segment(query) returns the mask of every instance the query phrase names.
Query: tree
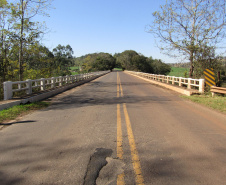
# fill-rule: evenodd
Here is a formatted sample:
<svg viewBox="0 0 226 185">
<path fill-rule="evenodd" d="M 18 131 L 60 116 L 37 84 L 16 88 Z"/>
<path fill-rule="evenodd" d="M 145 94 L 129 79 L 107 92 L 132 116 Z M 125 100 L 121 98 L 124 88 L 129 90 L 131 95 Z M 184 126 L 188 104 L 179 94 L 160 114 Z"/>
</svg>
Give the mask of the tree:
<svg viewBox="0 0 226 185">
<path fill-rule="evenodd" d="M 14 15 L 17 19 L 17 22 L 15 22 L 15 30 L 17 30 L 15 33 L 15 39 L 16 37 L 18 41 L 19 51 L 19 56 L 18 60 L 19 66 L 19 80 L 23 80 L 24 64 L 24 60 L 23 56 L 24 52 L 23 52 L 25 47 L 30 44 L 33 44 L 40 36 L 40 35 L 44 33 L 42 29 L 42 25 L 38 22 L 31 21 L 33 20 L 31 19 L 37 15 L 46 15 L 45 10 L 50 7 L 49 6 L 51 2 L 51 0 L 18 0 L 16 4 L 14 5 L 15 7 Z"/>
<path fill-rule="evenodd" d="M 120 54 L 117 58 L 117 62 L 120 63 L 121 63 L 122 68 L 128 70 L 134 70 L 134 66 L 132 65 L 133 61 L 132 63 L 132 58 L 138 55 L 139 55 L 136 51 L 130 50 L 126 50 Z"/>
<path fill-rule="evenodd" d="M 221 64 L 220 62 L 221 58 L 222 57 L 216 56 L 215 49 L 214 47 L 210 47 L 206 45 L 205 45 L 201 47 L 196 51 L 196 52 L 194 64 L 194 76 L 197 78 L 203 77 L 203 73 L 205 69 L 214 69 L 215 73 L 218 74 L 216 73 L 220 70 Z"/>
<path fill-rule="evenodd" d="M 53 53 L 46 47 L 36 43 L 37 44 L 30 45 L 26 51 L 25 55 L 24 57 L 27 62 L 26 66 L 25 67 L 24 77 L 28 79 L 47 78 L 51 77 L 56 69 L 54 57 Z"/>
<path fill-rule="evenodd" d="M 82 63 L 82 67 L 83 71 L 89 72 L 94 71 L 107 70 L 111 70 L 115 67 L 116 63 L 116 59 L 110 54 L 109 53 L 105 53 L 101 52 L 102 53 L 96 53 L 88 54 L 84 56 L 77 58 L 78 62 L 79 60 L 80 66 Z"/>
<path fill-rule="evenodd" d="M 151 73 L 153 72 L 151 64 L 151 60 L 148 60 L 150 59 L 146 57 L 141 54 L 139 54 L 135 51 L 131 50 L 126 50 L 120 54 L 117 54 L 116 57 L 117 62 L 116 60 L 117 65 L 121 64 L 122 68 L 127 70 L 140 71 L 144 72 Z"/>
<path fill-rule="evenodd" d="M 169 74 L 170 70 L 171 72 L 171 67 L 167 64 L 164 63 L 160 60 L 154 59 L 151 64 L 153 69 L 153 73 L 156 74 L 161 74 L 165 75 Z"/>
<path fill-rule="evenodd" d="M 108 53 L 98 53 L 96 57 L 96 58 L 92 64 L 92 69 L 96 71 L 112 70 L 110 71 L 112 71 L 115 66 L 116 62 L 115 58 L 110 54 Z"/>
<path fill-rule="evenodd" d="M 6 78 L 7 75 L 9 63 L 9 54 L 13 44 L 12 36 L 13 28 L 13 23 L 15 20 L 13 16 L 12 15 L 13 8 L 12 4 L 10 4 L 5 0 L 0 0 L 0 79 L 1 77 L 3 81 L 5 81 L 7 77 Z"/>
<path fill-rule="evenodd" d="M 190 77 L 193 76 L 195 56 L 198 51 L 202 46 L 207 45 L 210 47 L 216 47 L 217 45 L 225 36 L 224 30 L 226 25 L 225 20 L 225 15 L 226 10 L 225 5 L 226 0 L 167 0 L 165 5 L 161 6 L 159 11 L 154 12 L 153 15 L 155 19 L 152 26 L 150 24 L 150 32 L 160 39 L 161 44 L 159 46 L 165 53 L 171 56 L 177 56 L 182 54 L 186 56 L 190 61 Z"/>
<path fill-rule="evenodd" d="M 56 68 L 59 67 L 59 70 L 63 72 L 62 75 L 64 75 L 68 73 L 68 69 L 70 65 L 71 66 L 73 62 L 73 52 L 74 54 L 73 50 L 70 45 L 68 45 L 64 46 L 59 44 L 56 48 L 53 49 L 53 54 L 55 59 L 56 67 Z"/>
</svg>

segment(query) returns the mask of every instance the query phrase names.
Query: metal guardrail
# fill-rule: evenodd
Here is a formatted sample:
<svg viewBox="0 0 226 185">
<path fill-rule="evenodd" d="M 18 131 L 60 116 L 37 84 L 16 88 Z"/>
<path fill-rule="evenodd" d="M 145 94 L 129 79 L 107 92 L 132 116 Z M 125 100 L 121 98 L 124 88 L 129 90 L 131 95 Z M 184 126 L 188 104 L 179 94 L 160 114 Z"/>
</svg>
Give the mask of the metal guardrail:
<svg viewBox="0 0 226 185">
<path fill-rule="evenodd" d="M 101 72 L 96 72 L 81 74 L 77 75 L 63 76 L 48 78 L 43 78 L 34 80 L 18 81 L 14 82 L 8 81 L 3 83 L 4 93 L 4 100 L 9 100 L 13 98 L 13 93 L 16 92 L 22 91 L 26 91 L 26 94 L 31 95 L 33 91 L 34 88 L 40 88 L 40 91 L 44 91 L 48 89 L 48 90 L 63 86 L 83 80 L 108 73 L 110 71 L 99 71 Z"/>
<path fill-rule="evenodd" d="M 215 93 L 226 94 L 226 88 L 222 87 L 211 86 L 211 90 L 210 90 L 212 94 L 212 97 L 214 97 Z"/>
<path fill-rule="evenodd" d="M 187 78 L 171 76 L 160 75 L 145 73 L 141 72 L 127 71 L 127 72 L 135 75 L 140 76 L 157 81 L 164 83 L 168 83 L 167 84 L 171 83 L 173 85 L 179 85 L 177 86 L 182 87 L 183 85 L 187 87 L 187 89 L 192 89 L 192 87 L 197 87 L 200 93 L 204 93 L 204 79 L 197 79 Z"/>
</svg>

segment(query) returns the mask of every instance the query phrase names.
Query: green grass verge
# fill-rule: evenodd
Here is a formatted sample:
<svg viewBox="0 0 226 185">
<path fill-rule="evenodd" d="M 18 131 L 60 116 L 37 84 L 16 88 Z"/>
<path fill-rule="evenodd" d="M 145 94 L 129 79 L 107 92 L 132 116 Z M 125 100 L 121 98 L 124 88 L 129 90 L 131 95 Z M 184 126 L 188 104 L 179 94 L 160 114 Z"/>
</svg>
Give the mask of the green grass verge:
<svg viewBox="0 0 226 185">
<path fill-rule="evenodd" d="M 122 69 L 120 68 L 115 68 L 112 70 L 122 71 Z"/>
<path fill-rule="evenodd" d="M 71 75 L 76 75 L 80 73 L 77 72 L 71 72 Z"/>
<path fill-rule="evenodd" d="M 189 75 L 189 70 L 190 69 L 186 68 L 172 67 L 171 70 L 171 72 L 167 75 L 171 76 L 180 77 L 188 77 Z M 186 72 L 187 76 L 185 74 Z"/>
<path fill-rule="evenodd" d="M 181 96 L 184 98 L 192 101 L 206 106 L 213 109 L 217 110 L 221 112 L 226 113 L 226 97 L 220 96 L 215 95 L 213 98 L 210 94 L 205 94 L 207 95 L 199 95 L 185 96 Z"/>
<path fill-rule="evenodd" d="M 32 111 L 42 109 L 48 107 L 50 103 L 44 102 L 34 102 L 36 103 L 32 103 L 23 105 L 18 105 L 11 108 L 0 111 L 0 123 L 3 123 L 1 122 L 6 121 L 14 119 L 21 115 L 24 115 Z"/>
</svg>

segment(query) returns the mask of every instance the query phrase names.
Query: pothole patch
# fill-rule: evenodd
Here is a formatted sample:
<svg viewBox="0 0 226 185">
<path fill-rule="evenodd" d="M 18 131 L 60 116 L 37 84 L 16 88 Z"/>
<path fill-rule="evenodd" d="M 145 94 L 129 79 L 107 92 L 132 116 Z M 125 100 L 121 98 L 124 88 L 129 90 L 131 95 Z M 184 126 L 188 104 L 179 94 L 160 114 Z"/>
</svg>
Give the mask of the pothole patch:
<svg viewBox="0 0 226 185">
<path fill-rule="evenodd" d="M 124 169 L 123 169 L 125 165 L 122 160 L 118 159 L 110 158 L 112 157 L 108 157 L 106 158 L 107 162 L 107 165 L 102 168 L 96 181 L 96 184 L 99 185 L 114 185 L 116 184 L 118 175 L 123 173 L 124 171 Z"/>
<path fill-rule="evenodd" d="M 111 149 L 99 148 L 97 148 L 94 153 L 95 154 L 91 155 L 89 163 L 87 167 L 87 170 L 84 178 L 84 182 L 83 185 L 96 185 L 96 179 L 97 179 L 102 168 L 107 165 L 108 162 L 107 162 L 106 158 L 111 156 L 113 152 Z"/>
</svg>

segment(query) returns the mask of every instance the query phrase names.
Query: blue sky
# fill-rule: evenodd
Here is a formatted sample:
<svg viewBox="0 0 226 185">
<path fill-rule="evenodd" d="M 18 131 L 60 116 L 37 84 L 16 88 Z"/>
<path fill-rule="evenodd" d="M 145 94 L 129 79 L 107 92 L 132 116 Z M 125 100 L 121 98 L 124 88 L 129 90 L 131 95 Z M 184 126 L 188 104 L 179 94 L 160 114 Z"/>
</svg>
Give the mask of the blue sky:
<svg viewBox="0 0 226 185">
<path fill-rule="evenodd" d="M 125 50 L 134 50 L 148 57 L 152 56 L 154 58 L 161 59 L 166 62 L 175 62 L 175 59 L 170 58 L 160 53 L 160 51 L 156 46 L 154 37 L 146 31 L 146 27 L 152 23 L 153 19 L 152 13 L 158 10 L 160 5 L 165 3 L 165 0 L 107 0 L 54 0 L 52 6 L 56 9 L 51 9 L 49 12 L 50 17 L 43 17 L 50 31 L 43 40 L 42 43 L 51 49 L 51 50 L 59 44 L 64 45 L 70 44 L 74 51 L 74 56 L 78 57 L 89 53 L 100 52 L 105 52 L 113 54 L 122 52 Z"/>
</svg>

